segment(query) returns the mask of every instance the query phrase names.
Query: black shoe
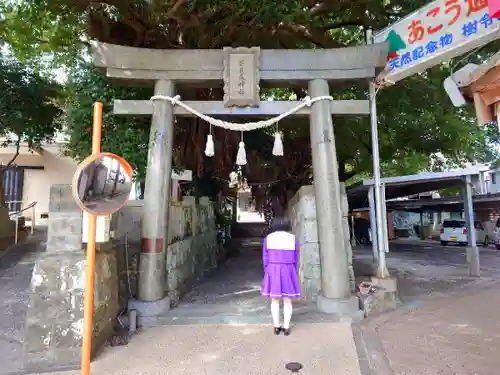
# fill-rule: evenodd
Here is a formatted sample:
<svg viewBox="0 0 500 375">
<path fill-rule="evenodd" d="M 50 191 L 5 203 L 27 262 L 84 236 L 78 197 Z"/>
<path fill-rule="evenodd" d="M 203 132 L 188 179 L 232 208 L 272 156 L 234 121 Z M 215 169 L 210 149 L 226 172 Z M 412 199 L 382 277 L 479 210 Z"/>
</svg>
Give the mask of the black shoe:
<svg viewBox="0 0 500 375">
<path fill-rule="evenodd" d="M 291 332 L 290 333 L 290 328 L 286 329 L 283 329 L 284 334 L 285 336 L 289 336 Z"/>
<path fill-rule="evenodd" d="M 279 335 L 282 330 L 282 328 L 280 327 L 274 327 L 274 331 L 275 335 Z"/>
</svg>

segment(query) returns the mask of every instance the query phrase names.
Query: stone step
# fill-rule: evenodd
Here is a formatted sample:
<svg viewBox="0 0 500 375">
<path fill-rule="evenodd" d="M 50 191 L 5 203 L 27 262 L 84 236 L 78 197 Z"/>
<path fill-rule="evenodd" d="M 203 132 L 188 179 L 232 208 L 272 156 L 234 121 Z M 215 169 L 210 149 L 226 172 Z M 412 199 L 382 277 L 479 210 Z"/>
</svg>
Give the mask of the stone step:
<svg viewBox="0 0 500 375">
<path fill-rule="evenodd" d="M 188 308 L 171 310 L 162 316 L 152 317 L 139 317 L 138 326 L 145 327 L 168 325 L 190 325 L 194 324 L 237 325 L 271 324 L 271 318 L 269 309 L 267 305 L 262 309 L 255 311 L 248 309 L 238 311 L 235 309 L 228 309 L 221 306 L 198 306 Z M 323 322 L 337 322 L 351 319 L 349 318 L 340 317 L 334 314 L 323 314 L 317 311 L 315 304 L 302 304 L 298 303 L 294 306 L 293 315 L 293 323 L 300 323 Z"/>
</svg>

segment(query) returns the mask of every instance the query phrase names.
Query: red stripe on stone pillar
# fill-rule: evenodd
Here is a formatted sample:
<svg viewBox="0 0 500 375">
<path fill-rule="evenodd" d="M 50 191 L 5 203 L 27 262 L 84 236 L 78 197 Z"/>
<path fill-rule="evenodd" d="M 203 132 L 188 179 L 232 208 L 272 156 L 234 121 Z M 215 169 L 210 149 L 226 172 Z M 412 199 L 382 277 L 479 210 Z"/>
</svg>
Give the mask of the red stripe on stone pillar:
<svg viewBox="0 0 500 375">
<path fill-rule="evenodd" d="M 141 252 L 144 253 L 157 253 L 162 252 L 163 248 L 163 239 L 148 239 L 144 238 L 142 239 L 141 240 Z"/>
</svg>

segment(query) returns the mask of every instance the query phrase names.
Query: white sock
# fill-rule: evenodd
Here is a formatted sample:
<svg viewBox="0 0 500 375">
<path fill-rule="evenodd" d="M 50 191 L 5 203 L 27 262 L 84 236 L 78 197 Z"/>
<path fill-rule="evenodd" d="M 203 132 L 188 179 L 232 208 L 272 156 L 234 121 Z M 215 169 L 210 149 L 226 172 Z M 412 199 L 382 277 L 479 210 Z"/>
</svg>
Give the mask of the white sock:
<svg viewBox="0 0 500 375">
<path fill-rule="evenodd" d="M 283 328 L 285 329 L 289 329 L 290 327 L 290 323 L 292 315 L 292 309 L 293 311 L 292 303 L 291 299 L 287 298 L 284 298 L 283 300 L 284 320 L 284 324 Z"/>
<path fill-rule="evenodd" d="M 274 327 L 276 328 L 280 327 L 280 311 L 279 300 L 275 299 L 272 299 L 271 302 L 271 311 L 273 322 Z"/>
</svg>

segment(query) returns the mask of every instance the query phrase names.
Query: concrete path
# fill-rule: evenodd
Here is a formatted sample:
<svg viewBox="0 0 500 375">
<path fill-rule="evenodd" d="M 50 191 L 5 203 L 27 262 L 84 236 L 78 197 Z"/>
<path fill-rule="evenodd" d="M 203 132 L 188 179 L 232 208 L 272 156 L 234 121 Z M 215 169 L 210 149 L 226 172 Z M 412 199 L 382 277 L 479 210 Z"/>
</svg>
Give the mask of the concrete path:
<svg viewBox="0 0 500 375">
<path fill-rule="evenodd" d="M 44 250 L 46 235 L 45 231 L 39 231 L 34 234 L 21 243 L 10 247 L 1 254 L 0 263 L 0 356 L 0 374 L 20 371 L 22 368 L 22 351 L 26 316 L 28 305 L 28 290 L 31 279 L 31 275 L 35 260 L 36 252 Z"/>
<path fill-rule="evenodd" d="M 303 365 L 300 375 L 361 375 L 350 326 L 346 323 L 318 323 L 295 326 L 292 335 L 287 337 L 274 335 L 270 326 L 257 325 L 245 326 L 213 325 L 169 326 L 148 329 L 134 337 L 127 347 L 106 348 L 92 365 L 91 371 L 93 375 L 265 375 L 291 374 L 284 368 L 288 362 L 297 362 Z M 63 372 L 61 375 L 78 375 L 79 371 Z"/>
<path fill-rule="evenodd" d="M 272 329 L 269 303 L 260 296 L 262 271 L 260 242 L 242 246 L 239 256 L 230 259 L 209 277 L 202 279 L 182 301 L 180 305 L 159 319 L 149 322 L 163 327 L 147 328 L 135 335 L 127 347 L 106 348 L 93 363 L 92 371 L 93 375 L 150 374 L 174 375 L 217 374 L 225 375 L 290 374 L 285 368 L 287 362 L 299 362 L 305 367 L 299 373 L 314 375 L 366 375 L 361 372 L 357 357 L 357 351 L 351 329 L 350 321 L 339 321 L 337 317 L 316 312 L 315 307 L 300 303 L 294 305 L 292 336 L 275 336 Z M 72 375 L 78 372 L 66 373 Z"/>
<path fill-rule="evenodd" d="M 160 318 L 155 318 L 150 321 L 144 319 L 145 325 L 170 324 L 266 324 L 271 323 L 270 308 L 268 300 L 263 299 L 260 294 L 260 288 L 263 275 L 261 255 L 261 240 L 252 240 L 253 242 L 243 245 L 238 256 L 230 258 L 211 275 L 199 281 L 188 294 L 184 297 L 179 305 Z M 297 322 L 335 322 L 339 319 L 334 316 L 317 313 L 315 304 L 310 305 L 298 300 L 294 305 L 293 320 Z"/>
<path fill-rule="evenodd" d="M 404 309 L 362 322 L 358 328 L 361 332 L 368 351 L 368 358 L 372 358 L 373 375 L 494 375 L 499 373 L 500 359 L 498 352 L 500 345 L 500 283 L 492 284 L 478 283 L 473 287 L 468 287 L 443 297 L 431 299 L 419 308 L 408 310 Z"/>
</svg>

